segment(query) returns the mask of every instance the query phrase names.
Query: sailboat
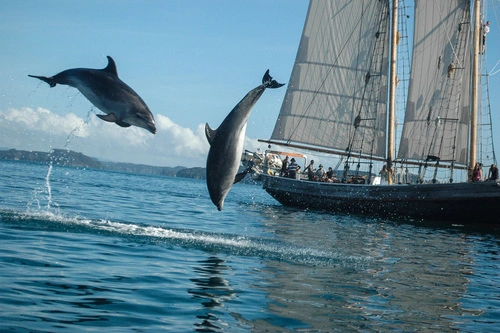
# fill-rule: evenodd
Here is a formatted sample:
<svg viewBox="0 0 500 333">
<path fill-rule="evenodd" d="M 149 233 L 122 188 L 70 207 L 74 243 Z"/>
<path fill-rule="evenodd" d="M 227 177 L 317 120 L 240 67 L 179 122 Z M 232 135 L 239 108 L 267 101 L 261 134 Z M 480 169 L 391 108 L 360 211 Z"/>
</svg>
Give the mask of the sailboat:
<svg viewBox="0 0 500 333">
<path fill-rule="evenodd" d="M 500 220 L 492 211 L 500 206 L 500 184 L 498 179 L 485 180 L 487 167 L 497 165 L 491 137 L 488 151 L 479 141 L 487 138 L 492 127 L 484 125 L 483 118 L 490 118 L 487 103 L 482 102 L 480 87 L 487 83 L 487 77 L 481 75 L 481 62 L 484 58 L 480 0 L 414 0 L 413 45 L 399 22 L 409 17 L 401 0 L 311 0 L 294 66 L 283 103 L 270 139 L 258 141 L 279 146 L 284 156 L 283 148 L 337 157 L 336 181 L 313 181 L 298 177 L 290 178 L 268 171 L 262 173 L 264 190 L 285 206 L 352 214 L 361 214 L 408 219 L 420 219 L 457 222 L 470 225 L 500 225 Z M 383 163 L 387 168 L 387 183 L 383 184 L 375 167 Z M 480 181 L 472 181 L 475 166 L 484 168 Z M 397 109 L 402 95 L 404 116 L 397 116 Z M 406 41 L 407 46 L 407 57 L 397 55 Z M 406 67 L 411 67 L 409 79 L 400 74 Z"/>
</svg>

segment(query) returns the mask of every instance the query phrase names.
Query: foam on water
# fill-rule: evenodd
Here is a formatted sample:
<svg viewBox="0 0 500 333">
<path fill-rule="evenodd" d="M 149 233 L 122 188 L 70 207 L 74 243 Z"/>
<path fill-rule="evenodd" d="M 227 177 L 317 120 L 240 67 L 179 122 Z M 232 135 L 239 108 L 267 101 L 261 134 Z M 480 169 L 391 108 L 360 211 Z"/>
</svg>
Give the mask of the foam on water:
<svg viewBox="0 0 500 333">
<path fill-rule="evenodd" d="M 348 255 L 338 252 L 329 252 L 307 247 L 301 247 L 268 238 L 254 238 L 230 234 L 203 232 L 186 229 L 179 229 L 160 226 L 151 226 L 134 223 L 112 221 L 103 219 L 97 220 L 76 217 L 66 217 L 58 213 L 47 211 L 31 213 L 24 213 L 0 211 L 0 218 L 6 222 L 11 221 L 22 227 L 55 231 L 94 233 L 101 235 L 116 236 L 137 241 L 148 241 L 160 245 L 177 246 L 206 251 L 213 251 L 227 253 L 234 255 L 253 256 L 276 260 L 281 260 L 310 265 L 335 265 L 356 267 L 366 265 L 373 258 Z"/>
</svg>

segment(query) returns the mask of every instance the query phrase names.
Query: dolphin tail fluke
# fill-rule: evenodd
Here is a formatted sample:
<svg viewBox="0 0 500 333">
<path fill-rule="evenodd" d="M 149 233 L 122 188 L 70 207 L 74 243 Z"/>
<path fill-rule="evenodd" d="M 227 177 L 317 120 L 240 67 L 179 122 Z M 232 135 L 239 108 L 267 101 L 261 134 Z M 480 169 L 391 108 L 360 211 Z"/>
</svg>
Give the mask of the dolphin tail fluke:
<svg viewBox="0 0 500 333">
<path fill-rule="evenodd" d="M 56 86 L 57 82 L 56 81 L 53 77 L 37 76 L 33 75 L 27 75 L 30 77 L 36 78 L 41 80 L 47 83 L 52 87 Z"/>
<path fill-rule="evenodd" d="M 278 88 L 283 86 L 286 84 L 283 84 L 279 83 L 271 77 L 269 73 L 269 68 L 265 73 L 262 80 L 262 84 L 267 88 Z"/>
</svg>

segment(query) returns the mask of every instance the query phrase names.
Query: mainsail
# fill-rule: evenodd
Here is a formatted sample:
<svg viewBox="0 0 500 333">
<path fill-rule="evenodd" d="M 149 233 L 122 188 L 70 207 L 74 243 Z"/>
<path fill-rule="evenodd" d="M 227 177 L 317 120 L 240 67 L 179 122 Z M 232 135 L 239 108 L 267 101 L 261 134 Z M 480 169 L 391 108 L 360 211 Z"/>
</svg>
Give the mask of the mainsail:
<svg viewBox="0 0 500 333">
<path fill-rule="evenodd" d="M 362 156 L 384 157 L 386 149 L 387 106 L 389 37 L 390 20 L 388 0 L 379 1 L 365 0 L 339 0 L 333 1 L 311 0 L 306 21 L 288 88 L 271 140 L 287 143 L 300 143 L 341 152 L 351 151 Z"/>
<path fill-rule="evenodd" d="M 471 73 L 470 59 L 471 37 L 470 1 L 466 0 L 450 1 L 416 0 L 412 68 L 403 131 L 397 157 L 402 160 L 433 161 L 437 160 L 464 166 L 468 163 L 468 130 L 470 122 L 470 96 L 469 92 Z"/>
</svg>

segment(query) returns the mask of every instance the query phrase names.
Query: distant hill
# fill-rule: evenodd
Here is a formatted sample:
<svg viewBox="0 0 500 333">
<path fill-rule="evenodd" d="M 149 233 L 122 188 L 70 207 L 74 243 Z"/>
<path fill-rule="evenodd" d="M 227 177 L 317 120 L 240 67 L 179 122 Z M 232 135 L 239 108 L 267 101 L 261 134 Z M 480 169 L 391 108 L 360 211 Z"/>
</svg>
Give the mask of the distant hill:
<svg viewBox="0 0 500 333">
<path fill-rule="evenodd" d="M 140 164 L 125 163 L 107 162 L 101 162 L 104 169 L 109 170 L 121 172 L 131 173 L 135 173 L 149 175 L 154 175 L 169 176 L 178 177 L 177 173 L 187 168 L 179 166 L 175 167 L 164 167 L 152 166 Z"/>
<path fill-rule="evenodd" d="M 98 161 L 81 153 L 68 150 L 59 149 L 55 149 L 50 152 L 28 151 L 12 149 L 8 150 L 0 151 L 0 160 L 9 160 L 42 163 L 54 163 L 58 165 L 79 167 L 101 169 L 103 165 Z"/>
<path fill-rule="evenodd" d="M 180 170 L 177 172 L 177 176 L 180 177 L 198 179 L 206 179 L 206 168 L 197 167 L 195 168 L 187 168 Z"/>
<path fill-rule="evenodd" d="M 174 167 L 162 167 L 128 163 L 104 162 L 75 151 L 60 149 L 55 149 L 50 152 L 29 151 L 10 149 L 8 150 L 0 150 L 0 160 L 20 161 L 49 164 L 51 162 L 57 165 L 97 169 L 101 169 L 119 172 L 134 173 L 138 174 L 166 176 L 200 179 L 205 179 L 205 168 L 188 168 L 180 166 Z"/>
</svg>

